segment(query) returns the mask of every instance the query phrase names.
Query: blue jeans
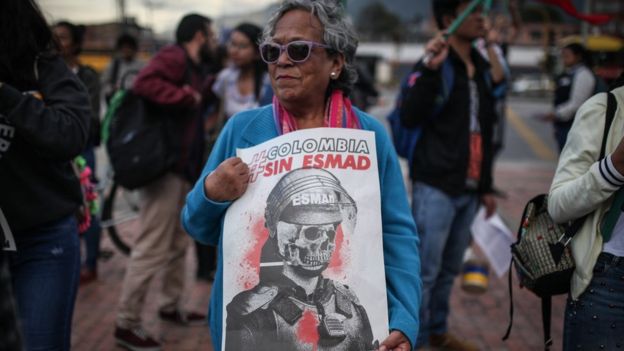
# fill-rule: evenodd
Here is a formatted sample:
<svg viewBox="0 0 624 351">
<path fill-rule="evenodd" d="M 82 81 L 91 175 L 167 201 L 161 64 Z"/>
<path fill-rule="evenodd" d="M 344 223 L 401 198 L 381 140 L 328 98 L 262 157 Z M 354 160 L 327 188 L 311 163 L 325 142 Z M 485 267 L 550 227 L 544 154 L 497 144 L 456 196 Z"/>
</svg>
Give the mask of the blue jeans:
<svg viewBox="0 0 624 351">
<path fill-rule="evenodd" d="M 78 231 L 75 216 L 72 215 L 35 230 L 15 234 L 17 252 L 9 254 L 10 270 L 26 350 L 70 350 L 71 324 L 79 277 L 80 259 Z"/>
<path fill-rule="evenodd" d="M 90 225 L 86 232 L 82 236 L 85 243 L 85 250 L 86 256 L 84 261 L 87 268 L 92 271 L 96 271 L 97 267 L 97 261 L 100 249 L 101 227 L 100 225 L 99 214 L 92 216 Z M 90 147 L 81 154 L 85 158 L 87 165 L 92 169 L 92 181 L 96 182 L 96 161 L 94 147 Z"/>
<path fill-rule="evenodd" d="M 414 182 L 413 187 L 413 196 L 412 209 L 420 237 L 421 272 L 423 284 L 422 304 L 420 310 L 420 330 L 416 346 L 420 347 L 427 344 L 430 334 L 444 334 L 447 330 L 447 318 L 449 311 L 449 300 L 454 279 L 460 271 L 463 260 L 463 255 L 471 240 L 470 227 L 476 213 L 478 205 L 478 196 L 474 194 L 466 194 L 455 197 L 451 197 L 440 190 L 420 182 Z"/>
<path fill-rule="evenodd" d="M 624 348 L 624 257 L 619 257 L 606 253 L 601 253 L 594 267 L 592 280 L 586 290 L 580 295 L 578 300 L 574 301 L 568 298 L 565 314 L 564 325 L 564 331 L 563 350 L 613 350 Z"/>
</svg>

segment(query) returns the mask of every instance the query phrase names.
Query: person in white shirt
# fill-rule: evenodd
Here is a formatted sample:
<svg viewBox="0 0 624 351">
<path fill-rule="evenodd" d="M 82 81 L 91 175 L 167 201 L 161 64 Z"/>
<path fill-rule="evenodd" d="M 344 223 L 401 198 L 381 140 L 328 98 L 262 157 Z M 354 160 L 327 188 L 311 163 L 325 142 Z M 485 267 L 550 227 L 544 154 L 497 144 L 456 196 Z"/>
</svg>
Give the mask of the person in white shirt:
<svg viewBox="0 0 624 351">
<path fill-rule="evenodd" d="M 108 103 L 116 91 L 122 88 L 128 88 L 132 86 L 132 79 L 145 64 L 145 62 L 137 58 L 138 48 L 138 43 L 136 38 L 128 34 L 122 34 L 117 39 L 115 47 L 117 54 L 101 74 L 102 91 L 104 96 L 105 102 Z"/>
<path fill-rule="evenodd" d="M 556 86 L 554 100 L 554 111 L 546 114 L 541 118 L 545 121 L 553 122 L 554 127 L 555 136 L 560 152 L 562 150 L 573 121 L 575 114 L 581 105 L 594 94 L 596 86 L 596 79 L 590 67 L 591 65 L 588 54 L 583 45 L 577 43 L 573 43 L 563 47 L 561 51 L 561 60 L 566 70 L 556 77 Z"/>
<path fill-rule="evenodd" d="M 580 107 L 575 117 L 565 145 L 562 150 L 548 199 L 548 212 L 555 221 L 563 223 L 588 215 L 583 225 L 572 239 L 571 248 L 576 266 L 571 282 L 571 290 L 565 312 L 563 350 L 598 350 L 615 350 L 624 344 L 624 311 L 621 306 L 624 299 L 624 217 L 621 212 L 624 199 L 624 191 L 619 191 L 624 185 L 624 73 L 618 80 L 617 88 L 612 90 L 616 106 L 613 121 L 606 135 L 605 158 L 599 159 L 606 118 L 607 94 L 596 94 Z"/>
<path fill-rule="evenodd" d="M 262 33 L 262 29 L 254 24 L 242 23 L 233 30 L 227 43 L 228 57 L 231 65 L 220 72 L 213 86 L 213 91 L 221 100 L 221 112 L 227 118 L 239 112 L 258 107 L 272 102 L 272 92 L 267 72 L 267 67 L 260 57 L 258 45 L 258 41 Z"/>
</svg>

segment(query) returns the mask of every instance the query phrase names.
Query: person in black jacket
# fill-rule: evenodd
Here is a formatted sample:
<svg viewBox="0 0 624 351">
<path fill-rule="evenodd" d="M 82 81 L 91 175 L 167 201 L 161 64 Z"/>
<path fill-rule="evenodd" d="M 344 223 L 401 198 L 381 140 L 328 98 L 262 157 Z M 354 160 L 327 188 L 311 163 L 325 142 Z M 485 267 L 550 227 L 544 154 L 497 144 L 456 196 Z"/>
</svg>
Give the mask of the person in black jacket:
<svg viewBox="0 0 624 351">
<path fill-rule="evenodd" d="M 53 32 L 58 40 L 61 55 L 69 67 L 78 77 L 85 86 L 89 95 L 91 110 L 91 120 L 88 140 L 86 149 L 81 154 L 91 171 L 91 182 L 96 184 L 96 164 L 95 149 L 100 143 L 100 95 L 101 87 L 98 73 L 90 66 L 82 64 L 78 58 L 82 50 L 82 46 L 85 30 L 84 26 L 79 26 L 66 21 L 60 21 L 53 27 Z M 97 260 L 100 249 L 101 226 L 98 217 L 93 215 L 86 231 L 80 233 L 85 242 L 85 263 L 80 275 L 80 284 L 85 284 L 95 280 L 97 276 Z"/>
<path fill-rule="evenodd" d="M 76 212 L 83 201 L 79 182 L 70 162 L 86 147 L 90 120 L 89 98 L 82 84 L 57 54 L 51 31 L 34 0 L 5 0 L 0 3 L 0 195 L 0 223 L 6 223 L 11 236 L 15 239 L 17 251 L 8 253 L 10 273 L 26 350 L 70 350 L 71 323 L 77 288 L 80 264 L 78 235 Z M 7 228 L 3 227 L 3 235 L 7 234 Z"/>
<path fill-rule="evenodd" d="M 470 227 L 480 202 L 484 205 L 488 216 L 494 213 L 496 205 L 492 192 L 492 126 L 495 116 L 488 64 L 472 45 L 474 40 L 485 35 L 484 20 L 481 9 L 477 8 L 446 41 L 441 34 L 427 43 L 426 48 L 430 58 L 417 65 L 415 79 L 404 100 L 401 109 L 401 121 L 404 126 L 410 128 L 420 126 L 422 133 L 416 146 L 412 167 L 413 187 L 413 213 L 421 238 L 421 253 L 423 289 L 423 298 L 420 311 L 421 327 L 417 343 L 417 348 L 429 343 L 433 347 L 442 347 L 453 350 L 476 350 L 472 343 L 458 339 L 448 332 L 447 327 L 450 294 L 454 278 L 459 272 L 464 252 L 470 241 Z M 471 2 L 465 0 L 433 0 L 434 15 L 440 29 L 444 31 Z"/>
</svg>

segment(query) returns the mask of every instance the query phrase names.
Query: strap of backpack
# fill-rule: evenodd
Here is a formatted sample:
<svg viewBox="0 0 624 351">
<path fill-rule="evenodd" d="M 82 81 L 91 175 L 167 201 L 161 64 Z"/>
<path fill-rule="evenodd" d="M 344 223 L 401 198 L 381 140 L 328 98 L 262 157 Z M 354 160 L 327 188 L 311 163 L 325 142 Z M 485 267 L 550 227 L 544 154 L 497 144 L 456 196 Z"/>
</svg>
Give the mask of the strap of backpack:
<svg viewBox="0 0 624 351">
<path fill-rule="evenodd" d="M 109 84 L 114 86 L 119 80 L 118 79 L 120 68 L 120 64 L 121 58 L 117 57 L 113 59 L 113 65 L 111 70 L 111 74 L 109 80 Z"/>
<path fill-rule="evenodd" d="M 514 307 L 513 304 L 513 296 L 512 271 L 514 261 L 512 257 L 510 264 L 508 275 L 508 287 L 510 300 L 509 315 L 510 316 L 509 321 L 508 327 L 505 334 L 502 339 L 504 341 L 508 339 L 512 328 L 513 322 Z M 546 194 L 540 194 L 531 199 L 525 206 L 521 218 L 521 224 L 527 216 L 528 211 L 531 203 L 534 206 L 541 207 L 546 198 Z M 517 238 L 521 237 L 522 226 L 519 226 L 517 234 Z"/>
<path fill-rule="evenodd" d="M 624 202 L 624 188 L 619 188 L 615 195 L 615 198 L 611 206 L 611 207 L 605 215 L 601 229 L 601 233 L 603 237 L 603 241 L 605 242 L 609 241 L 614 228 L 617 221 L 621 213 L 621 209 Z M 617 102 L 614 95 L 610 92 L 608 93 L 607 108 L 607 118 L 613 120 L 617 106 Z"/>
<path fill-rule="evenodd" d="M 449 98 L 451 92 L 453 88 L 455 79 L 454 74 L 455 74 L 453 64 L 448 56 L 439 69 L 441 78 L 441 83 L 440 90 L 437 95 L 434 102 L 435 106 L 429 119 L 433 119 L 441 112 Z M 406 92 L 410 87 L 407 83 L 411 74 L 423 68 L 424 64 L 422 60 L 419 60 L 414 66 L 410 74 L 408 74 L 401 85 L 401 89 L 397 106 L 400 106 L 400 101 L 406 96 Z"/>
<path fill-rule="evenodd" d="M 447 58 L 443 63 L 440 68 L 442 81 L 441 84 L 441 88 L 438 96 L 436 97 L 435 106 L 430 119 L 437 117 L 443 109 L 449 99 L 452 90 L 454 85 L 454 68 L 451 60 Z"/>
<path fill-rule="evenodd" d="M 606 142 L 609 130 L 612 123 L 615 117 L 615 113 L 617 108 L 617 102 L 615 97 L 612 92 L 607 92 L 607 101 L 606 118 L 602 142 L 600 155 L 600 159 L 604 158 L 605 154 L 606 146 Z"/>
<path fill-rule="evenodd" d="M 510 309 L 509 314 L 510 312 L 510 321 L 507 329 L 505 334 L 502 339 L 504 341 L 508 339 L 510 334 L 513 323 L 513 316 L 514 312 L 513 299 L 512 277 L 512 274 L 513 258 L 510 263 L 510 265 L 508 273 L 508 287 L 509 293 Z"/>
<path fill-rule="evenodd" d="M 446 103 L 449 98 L 454 85 L 455 72 L 452 61 L 450 59 L 446 59 L 443 63 L 441 68 L 442 82 L 442 93 L 444 102 L 442 105 Z"/>
<path fill-rule="evenodd" d="M 544 351 L 548 351 L 552 345 L 553 341 L 550 335 L 552 302 L 551 300 L 551 296 L 546 296 L 541 298 L 542 312 L 542 320 L 544 340 Z"/>
</svg>

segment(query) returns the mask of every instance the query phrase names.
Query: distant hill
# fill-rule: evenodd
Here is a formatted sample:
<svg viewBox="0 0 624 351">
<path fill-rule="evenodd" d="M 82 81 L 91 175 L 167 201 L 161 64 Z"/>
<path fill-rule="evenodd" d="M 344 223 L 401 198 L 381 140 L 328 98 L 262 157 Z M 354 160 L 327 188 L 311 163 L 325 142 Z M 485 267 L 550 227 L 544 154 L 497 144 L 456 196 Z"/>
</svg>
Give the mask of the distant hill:
<svg viewBox="0 0 624 351">
<path fill-rule="evenodd" d="M 391 11 L 400 17 L 404 21 L 408 21 L 414 19 L 416 15 L 422 18 L 428 18 L 431 14 L 431 2 L 428 0 L 382 0 L 384 1 L 376 0 L 351 0 L 347 2 L 347 11 L 355 20 L 363 8 L 373 3 L 378 2 L 382 3 Z"/>
</svg>

